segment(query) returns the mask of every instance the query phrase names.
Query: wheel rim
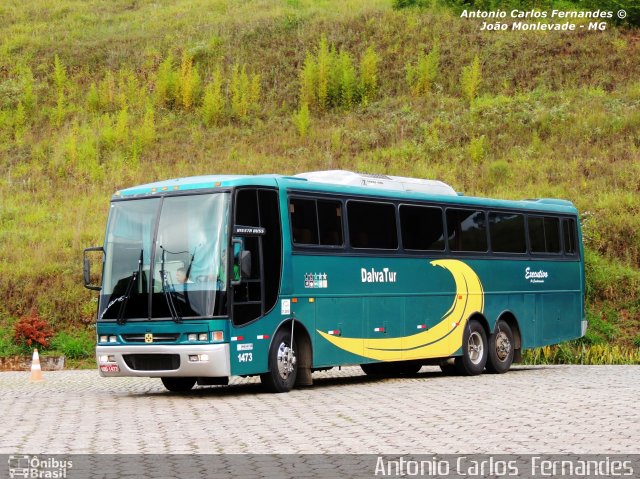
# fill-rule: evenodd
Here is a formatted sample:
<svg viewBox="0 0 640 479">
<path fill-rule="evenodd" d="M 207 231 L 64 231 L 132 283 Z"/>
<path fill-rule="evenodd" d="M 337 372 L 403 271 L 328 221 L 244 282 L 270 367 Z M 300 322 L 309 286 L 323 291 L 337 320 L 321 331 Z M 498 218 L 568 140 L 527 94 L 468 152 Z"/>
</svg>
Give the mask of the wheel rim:
<svg viewBox="0 0 640 479">
<path fill-rule="evenodd" d="M 296 359 L 295 352 L 285 342 L 281 342 L 278 348 L 277 357 L 277 365 L 279 376 L 285 381 L 295 369 Z"/>
<path fill-rule="evenodd" d="M 508 337 L 505 332 L 499 331 L 496 336 L 496 354 L 497 358 L 501 361 L 505 361 L 508 357 L 511 351 L 511 343 Z"/>
<path fill-rule="evenodd" d="M 475 331 L 470 334 L 468 341 L 468 356 L 470 361 L 475 365 L 479 364 L 482 360 L 484 347 L 483 341 L 481 335 Z"/>
</svg>

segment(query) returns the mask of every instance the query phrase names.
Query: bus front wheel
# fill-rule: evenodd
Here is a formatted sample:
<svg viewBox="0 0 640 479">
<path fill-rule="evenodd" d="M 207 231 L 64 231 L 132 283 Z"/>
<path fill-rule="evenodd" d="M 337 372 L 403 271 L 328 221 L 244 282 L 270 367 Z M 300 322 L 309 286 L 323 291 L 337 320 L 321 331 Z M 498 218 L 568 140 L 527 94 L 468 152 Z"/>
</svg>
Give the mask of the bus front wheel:
<svg viewBox="0 0 640 479">
<path fill-rule="evenodd" d="M 486 366 L 488 372 L 499 374 L 505 373 L 509 370 L 514 358 L 514 338 L 513 333 L 509 325 L 503 320 L 499 320 L 497 324 L 495 333 L 490 336 L 489 343 L 489 347 L 488 360 Z"/>
<path fill-rule="evenodd" d="M 190 377 L 162 377 L 161 380 L 166 389 L 173 392 L 186 392 L 192 389 L 196 382 L 196 378 Z"/>
<path fill-rule="evenodd" d="M 460 374 L 469 376 L 478 375 L 482 373 L 487 362 L 487 354 L 488 350 L 487 337 L 483 327 L 477 320 L 471 320 L 465 328 L 462 347 L 463 352 L 462 356 L 456 357 L 455 362 L 455 366 Z"/>
<path fill-rule="evenodd" d="M 278 393 L 287 392 L 291 390 L 295 383 L 297 372 L 296 342 L 291 340 L 291 332 L 286 328 L 282 328 L 275 334 L 270 348 L 268 360 L 269 372 L 260 375 L 262 383 L 268 391 Z"/>
</svg>

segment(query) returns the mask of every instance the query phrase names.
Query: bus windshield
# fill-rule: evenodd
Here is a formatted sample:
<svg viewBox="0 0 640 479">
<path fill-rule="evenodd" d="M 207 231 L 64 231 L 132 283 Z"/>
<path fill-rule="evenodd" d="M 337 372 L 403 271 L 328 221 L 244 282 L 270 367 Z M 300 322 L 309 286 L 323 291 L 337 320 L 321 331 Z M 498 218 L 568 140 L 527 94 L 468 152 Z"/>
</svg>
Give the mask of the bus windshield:
<svg viewBox="0 0 640 479">
<path fill-rule="evenodd" d="M 229 195 L 225 193 L 157 198 L 114 202 L 111 207 L 105 244 L 105 263 L 98 319 L 125 321 L 129 319 L 172 319 L 176 321 L 189 317 L 224 316 L 227 272 L 227 240 L 229 213 Z"/>
</svg>

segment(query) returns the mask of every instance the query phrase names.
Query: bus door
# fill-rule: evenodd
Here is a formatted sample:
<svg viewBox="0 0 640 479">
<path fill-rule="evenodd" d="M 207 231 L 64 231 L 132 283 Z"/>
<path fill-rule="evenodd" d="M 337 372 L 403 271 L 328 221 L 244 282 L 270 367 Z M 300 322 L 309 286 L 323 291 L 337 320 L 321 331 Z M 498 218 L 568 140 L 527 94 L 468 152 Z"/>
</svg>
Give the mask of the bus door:
<svg viewBox="0 0 640 479">
<path fill-rule="evenodd" d="M 246 374 L 265 368 L 269 344 L 269 340 L 257 340 L 257 333 L 272 334 L 265 324 L 260 330 L 259 319 L 273 309 L 277 301 L 280 286 L 282 249 L 278 195 L 276 190 L 263 188 L 244 188 L 236 191 L 232 240 L 232 254 L 230 270 L 230 307 L 232 322 L 232 338 L 243 338 L 231 343 L 231 365 L 233 374 Z"/>
</svg>

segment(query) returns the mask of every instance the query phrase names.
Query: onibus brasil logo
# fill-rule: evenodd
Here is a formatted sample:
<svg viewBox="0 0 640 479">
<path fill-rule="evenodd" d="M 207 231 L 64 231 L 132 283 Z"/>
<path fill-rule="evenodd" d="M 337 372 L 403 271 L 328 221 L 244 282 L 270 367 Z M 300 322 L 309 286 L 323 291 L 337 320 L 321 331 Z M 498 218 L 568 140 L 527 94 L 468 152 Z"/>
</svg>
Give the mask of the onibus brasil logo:
<svg viewBox="0 0 640 479">
<path fill-rule="evenodd" d="M 344 337 L 330 335 L 322 331 L 316 330 L 322 337 L 339 348 L 354 354 L 368 358 L 383 361 L 407 360 L 434 357 L 446 357 L 455 353 L 462 343 L 464 328 L 470 316 L 475 312 L 483 313 L 484 299 L 483 287 L 477 274 L 466 264 L 458 260 L 435 260 L 429 264 L 441 267 L 450 272 L 454 280 L 456 289 L 455 297 L 451 307 L 443 316 L 440 322 L 428 330 L 408 336 L 389 338 L 377 338 L 373 339 Z"/>
<path fill-rule="evenodd" d="M 21 455 L 12 455 L 8 457 L 9 478 L 27 478 L 58 479 L 64 479 L 68 477 L 68 470 L 74 466 L 71 460 L 57 459 L 53 457 L 43 458 L 37 456 Z"/>
</svg>

